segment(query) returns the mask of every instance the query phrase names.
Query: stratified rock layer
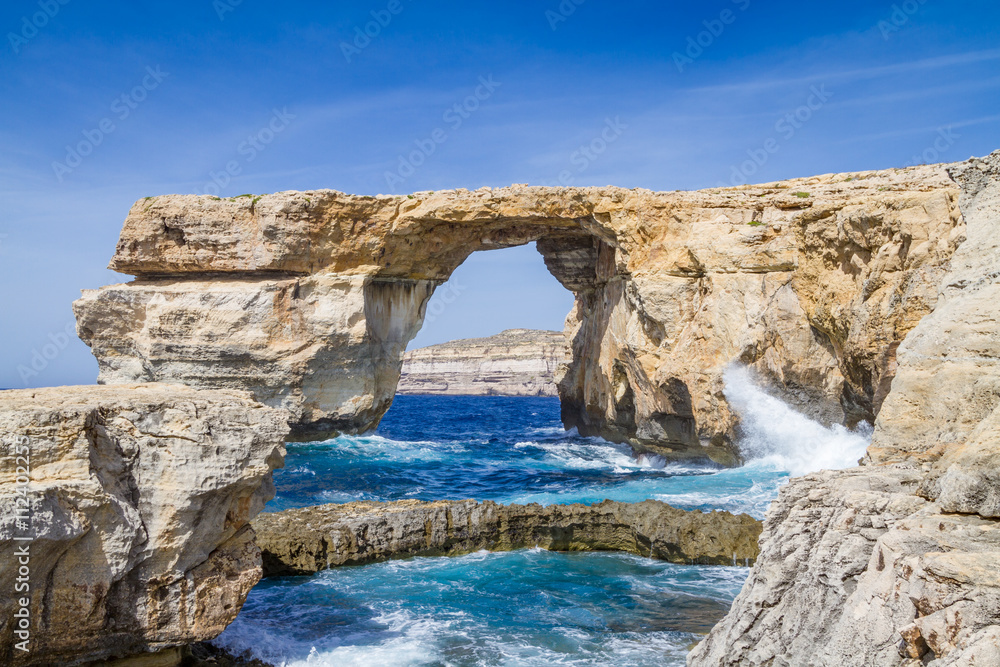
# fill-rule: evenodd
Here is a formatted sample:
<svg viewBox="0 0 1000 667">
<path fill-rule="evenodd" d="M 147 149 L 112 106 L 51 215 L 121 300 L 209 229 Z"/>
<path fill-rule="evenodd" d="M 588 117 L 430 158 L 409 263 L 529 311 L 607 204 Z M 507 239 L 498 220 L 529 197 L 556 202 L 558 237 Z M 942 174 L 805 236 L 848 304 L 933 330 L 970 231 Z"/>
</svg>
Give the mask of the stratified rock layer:
<svg viewBox="0 0 1000 667">
<path fill-rule="evenodd" d="M 290 409 L 297 438 L 372 428 L 392 402 L 406 345 L 420 327 L 429 296 L 472 252 L 535 242 L 552 274 L 577 297 L 566 324 L 573 358 L 558 380 L 565 425 L 674 458 L 710 458 L 729 465 L 739 459 L 733 440 L 737 423 L 722 394 L 722 370 L 735 359 L 752 366 L 782 397 L 827 422 L 855 422 L 877 416 L 895 371 L 896 346 L 933 306 L 947 263 L 963 235 L 957 187 L 941 165 L 908 169 L 816 177 L 767 185 L 695 192 L 652 192 L 638 189 L 517 187 L 372 197 L 354 196 L 328 190 L 223 199 L 204 196 L 163 196 L 137 201 L 126 221 L 111 268 L 137 276 L 134 282 L 87 292 L 75 307 L 80 335 L 99 359 L 101 382 L 163 381 L 201 387 L 247 389 L 265 404 Z"/>
<path fill-rule="evenodd" d="M 272 469 L 282 464 L 288 414 L 259 405 L 244 393 L 205 391 L 167 385 L 80 387 L 0 392 L 0 427 L 4 448 L 0 463 L 0 624 L 0 663 L 7 665 L 67 665 L 149 652 L 215 637 L 236 617 L 248 593 L 261 577 L 261 559 L 249 522 L 273 495 Z M 19 601 L 23 596 L 29 600 L 30 634 L 26 652 L 16 649 Z M 14 593 L 21 565 L 28 568 L 29 591 Z M 30 482 L 21 486 L 22 469 L 29 468 Z"/>
<path fill-rule="evenodd" d="M 360 502 L 341 505 L 324 505 L 260 515 L 253 523 L 264 558 L 265 576 L 312 573 L 336 566 L 412 556 L 456 555 L 482 550 L 500 551 L 536 547 L 557 551 L 622 551 L 684 564 L 745 565 L 756 560 L 761 523 L 746 514 L 678 510 L 656 500 L 632 504 L 608 501 L 593 505 L 500 505 L 493 502 L 457 501 L 420 502 L 407 500 L 387 503 Z"/>
<path fill-rule="evenodd" d="M 555 376 L 559 367 L 569 361 L 569 351 L 563 332 L 512 329 L 487 338 L 464 339 L 413 350 L 405 354 L 397 394 L 459 395 L 550 396 L 558 396 Z"/>
<path fill-rule="evenodd" d="M 961 204 L 968 237 L 953 256 L 933 313 L 921 320 L 898 349 L 899 370 L 881 410 L 865 466 L 847 471 L 820 473 L 791 481 L 766 515 L 760 558 L 730 612 L 689 657 L 690 666 L 731 666 L 992 665 L 1000 664 L 1000 430 L 1000 151 L 996 154 L 949 168 L 962 189 Z"/>
</svg>

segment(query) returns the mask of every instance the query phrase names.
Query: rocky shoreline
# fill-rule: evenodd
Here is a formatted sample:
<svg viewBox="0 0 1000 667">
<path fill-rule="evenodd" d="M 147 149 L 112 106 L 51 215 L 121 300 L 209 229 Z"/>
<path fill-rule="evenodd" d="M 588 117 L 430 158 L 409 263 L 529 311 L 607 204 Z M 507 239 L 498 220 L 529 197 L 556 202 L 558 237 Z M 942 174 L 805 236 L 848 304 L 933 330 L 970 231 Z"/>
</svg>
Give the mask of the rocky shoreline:
<svg viewBox="0 0 1000 667">
<path fill-rule="evenodd" d="M 310 574 L 336 566 L 365 564 L 395 558 L 419 556 L 454 556 L 483 550 L 504 551 L 537 547 L 554 551 L 620 551 L 681 564 L 724 565 L 748 565 L 757 559 L 761 523 L 749 516 L 720 512 L 683 511 L 653 500 L 633 504 L 608 501 L 593 505 L 502 505 L 489 501 L 478 503 L 474 500 L 425 502 L 408 500 L 384 503 L 360 502 L 337 505 L 332 504 L 261 514 L 252 522 L 263 557 L 264 576 Z"/>
<path fill-rule="evenodd" d="M 0 430 L 5 448 L 0 463 L 2 521 L 0 525 L 0 661 L 4 665 L 67 665 L 157 651 L 214 637 L 235 619 L 249 592 L 261 577 L 261 557 L 249 522 L 273 495 L 272 470 L 283 463 L 288 414 L 256 404 L 247 394 L 158 384 L 130 386 L 78 387 L 0 392 Z"/>
<path fill-rule="evenodd" d="M 762 554 L 730 612 L 688 658 L 691 667 L 803 665 L 1000 665 L 1000 492 L 1000 232 L 1000 154 L 950 167 L 950 173 L 962 187 L 961 204 L 967 237 L 953 257 L 933 313 L 923 318 L 898 350 L 899 369 L 880 414 L 864 466 L 850 470 L 820 473 L 792 480 L 769 509 L 761 542 Z"/>
<path fill-rule="evenodd" d="M 767 514 L 751 576 L 728 615 L 690 655 L 689 665 L 1000 665 L 1000 476 L 1000 156 L 999 152 L 963 163 L 815 177 L 773 184 L 677 194 L 608 188 L 512 188 L 420 193 L 407 197 L 357 197 L 330 190 L 227 199 L 191 196 L 148 197 L 132 207 L 111 266 L 137 280 L 88 292 L 75 306 L 79 333 L 98 358 L 103 386 L 0 392 L 0 502 L 5 514 L 0 526 L 0 661 L 13 665 L 76 664 L 170 651 L 215 637 L 233 620 L 264 569 L 250 520 L 260 529 L 271 572 L 311 572 L 332 563 L 520 545 L 556 548 L 614 548 L 686 562 L 726 562 L 755 555 L 753 520 L 720 513 L 702 515 L 644 503 L 548 508 L 467 502 L 387 507 L 313 508 L 254 519 L 274 491 L 270 473 L 282 463 L 285 439 L 363 431 L 377 424 L 394 396 L 406 345 L 419 328 L 430 293 L 472 252 L 535 241 L 550 270 L 577 298 L 566 325 L 573 357 L 557 376 L 564 425 L 676 459 L 737 463 L 739 422 L 722 393 L 722 369 L 737 360 L 773 392 L 828 424 L 875 419 L 874 439 L 861 468 L 798 477 L 783 489 Z"/>
</svg>

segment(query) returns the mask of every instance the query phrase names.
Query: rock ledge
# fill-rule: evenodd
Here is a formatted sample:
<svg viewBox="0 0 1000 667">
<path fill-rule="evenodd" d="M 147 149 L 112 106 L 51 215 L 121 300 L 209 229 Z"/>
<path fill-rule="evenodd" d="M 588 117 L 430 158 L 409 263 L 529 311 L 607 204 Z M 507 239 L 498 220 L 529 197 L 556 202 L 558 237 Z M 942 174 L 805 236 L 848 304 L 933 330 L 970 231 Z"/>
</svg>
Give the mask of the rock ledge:
<svg viewBox="0 0 1000 667">
<path fill-rule="evenodd" d="M 387 503 L 361 502 L 339 505 L 329 504 L 260 515 L 253 523 L 263 555 L 265 576 L 307 574 L 337 566 L 369 563 L 394 558 L 467 554 L 480 550 L 501 551 L 535 547 L 558 551 L 622 551 L 682 564 L 745 565 L 757 559 L 761 523 L 749 516 L 720 512 L 683 511 L 653 500 L 633 504 L 608 501 L 593 505 L 502 505 L 489 501 L 478 503 L 472 500 L 426 502 L 407 500 Z"/>
</svg>

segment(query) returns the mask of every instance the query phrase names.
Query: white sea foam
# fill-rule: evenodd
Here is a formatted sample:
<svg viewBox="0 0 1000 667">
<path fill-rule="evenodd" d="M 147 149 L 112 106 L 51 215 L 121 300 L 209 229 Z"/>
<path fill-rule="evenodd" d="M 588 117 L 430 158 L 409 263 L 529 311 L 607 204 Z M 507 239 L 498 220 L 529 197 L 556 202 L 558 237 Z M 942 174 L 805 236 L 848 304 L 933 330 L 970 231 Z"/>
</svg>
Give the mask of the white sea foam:
<svg viewBox="0 0 1000 667">
<path fill-rule="evenodd" d="M 855 466 L 863 455 L 870 441 L 870 429 L 852 431 L 838 425 L 827 428 L 796 411 L 780 400 L 768 394 L 754 383 L 745 367 L 732 365 L 724 373 L 725 395 L 731 406 L 735 408 L 742 420 L 743 437 L 739 443 L 742 453 L 749 461 L 797 476 L 824 469 L 841 469 Z"/>
<path fill-rule="evenodd" d="M 282 667 L 367 667 L 374 665 L 389 667 L 440 663 L 440 656 L 435 648 L 437 639 L 449 628 L 450 623 L 424 618 L 418 618 L 404 610 L 380 615 L 374 620 L 389 626 L 390 632 L 398 634 L 375 644 L 342 646 L 327 650 L 312 648 L 308 657 L 304 660 L 289 661 Z"/>
<path fill-rule="evenodd" d="M 291 590 L 280 586 L 257 592 L 249 604 L 257 610 L 247 618 L 245 613 L 213 643 L 239 655 L 248 650 L 253 656 L 283 667 L 323 667 L 363 665 L 514 665 L 530 667 L 553 665 L 595 666 L 613 663 L 622 667 L 652 664 L 682 666 L 686 648 L 697 636 L 681 631 L 637 632 L 603 630 L 606 615 L 585 601 L 572 602 L 586 591 L 568 592 L 561 586 L 531 598 L 532 612 L 542 626 L 504 625 L 505 612 L 495 616 L 474 597 L 484 594 L 480 586 L 484 581 L 494 604 L 504 604 L 497 596 L 499 581 L 482 573 L 498 566 L 497 573 L 536 572 L 539 567 L 563 568 L 562 556 L 535 548 L 507 554 L 480 552 L 455 558 L 419 558 L 366 566 L 368 577 L 359 570 L 321 573 L 299 589 L 305 595 L 306 607 L 297 611 L 288 596 Z M 628 554 L 591 554 L 588 558 L 625 562 L 622 575 L 637 594 L 654 596 L 675 587 L 695 598 L 731 600 L 739 587 L 740 568 L 693 568 L 652 561 Z M 331 625 L 324 633 L 322 615 L 313 630 L 282 632 L 272 616 L 260 613 L 265 607 L 282 616 L 292 629 L 313 624 L 308 593 L 318 586 L 330 586 L 345 599 L 363 602 L 372 596 L 370 621 L 357 625 Z M 456 606 L 455 589 L 470 597 L 469 607 Z M 399 598 L 393 593 L 399 585 Z"/>
<path fill-rule="evenodd" d="M 578 440 L 538 441 L 522 441 L 514 445 L 515 449 L 534 448 L 546 452 L 546 458 L 549 463 L 561 468 L 581 470 L 595 470 L 606 469 L 619 474 L 623 474 L 639 470 L 660 467 L 655 459 L 641 457 L 637 459 L 632 457 L 629 449 L 624 446 L 619 446 L 597 438 L 589 438 L 582 442 Z"/>
<path fill-rule="evenodd" d="M 576 430 L 575 427 L 568 431 L 560 426 L 549 426 L 547 427 L 538 427 L 526 429 L 525 432 L 533 435 L 552 436 L 557 437 L 572 436 L 576 434 Z"/>
<path fill-rule="evenodd" d="M 316 495 L 322 502 L 338 504 L 363 501 L 381 501 L 380 497 L 371 493 L 360 491 L 341 491 L 325 490 Z"/>
<path fill-rule="evenodd" d="M 689 646 L 699 638 L 682 633 L 674 632 L 649 632 L 637 633 L 633 632 L 609 637 L 603 648 L 609 657 L 613 656 L 616 665 L 643 664 L 656 664 L 666 667 L 685 665 Z M 595 660 L 592 664 L 610 664 L 605 660 Z M 655 658 L 655 662 L 650 662 L 651 658 Z"/>
<path fill-rule="evenodd" d="M 372 641 L 357 635 L 350 637 L 355 643 L 349 645 L 331 646 L 296 640 L 287 635 L 270 632 L 256 624 L 244 624 L 239 619 L 212 643 L 237 655 L 243 655 L 248 649 L 253 657 L 284 667 L 367 667 L 371 665 L 390 666 L 440 664 L 440 656 L 436 649 L 436 639 L 451 628 L 449 622 L 416 615 L 404 610 L 381 613 L 372 620 L 387 627 L 381 634 L 389 636 Z M 337 642 L 336 636 L 327 640 Z"/>
<path fill-rule="evenodd" d="M 319 443 L 309 443 L 301 445 L 290 445 L 289 449 L 293 451 L 297 448 L 333 450 L 340 454 L 362 458 L 399 461 L 403 462 L 440 460 L 452 455 L 467 451 L 464 444 L 456 442 L 417 441 L 398 441 L 376 435 L 366 435 L 364 436 L 341 436 L 331 440 Z"/>
</svg>

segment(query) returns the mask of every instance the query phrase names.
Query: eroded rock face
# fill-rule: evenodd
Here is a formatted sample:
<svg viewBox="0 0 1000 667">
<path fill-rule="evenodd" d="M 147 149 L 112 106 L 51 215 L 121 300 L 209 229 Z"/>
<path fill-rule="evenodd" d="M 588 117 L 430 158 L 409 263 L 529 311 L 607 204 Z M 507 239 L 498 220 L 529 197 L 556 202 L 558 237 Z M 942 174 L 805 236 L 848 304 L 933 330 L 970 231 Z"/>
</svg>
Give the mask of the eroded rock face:
<svg viewBox="0 0 1000 667">
<path fill-rule="evenodd" d="M 288 414 L 255 403 L 247 393 L 197 390 L 170 385 L 102 386 L 0 392 L 0 431 L 5 449 L 0 460 L 0 588 L 0 662 L 6 665 L 68 665 L 153 651 L 215 637 L 236 617 L 248 593 L 261 577 L 261 559 L 249 521 L 273 495 L 272 470 L 282 464 Z M 22 595 L 29 600 L 30 626 L 29 653 L 16 650 L 15 613 Z M 19 549 L 29 549 L 29 591 L 12 595 L 19 572 Z M 30 483 L 18 485 L 16 454 L 30 460 Z M 28 503 L 31 517 L 19 526 L 17 508 Z"/>
<path fill-rule="evenodd" d="M 137 281 L 89 292 L 76 305 L 80 335 L 99 359 L 102 383 L 158 381 L 251 390 L 264 403 L 289 409 L 299 438 L 370 428 L 391 404 L 404 348 L 420 326 L 429 294 L 472 252 L 535 242 L 550 270 L 577 298 L 566 324 L 574 358 L 558 381 L 565 425 L 674 458 L 710 458 L 729 465 L 739 459 L 733 441 L 737 422 L 722 393 L 722 370 L 735 359 L 749 364 L 783 397 L 825 421 L 854 423 L 877 415 L 895 371 L 895 347 L 933 305 L 947 262 L 964 233 L 958 206 L 958 188 L 942 166 L 810 178 L 761 186 L 673 194 L 615 188 L 512 187 L 362 198 L 328 190 L 221 199 L 205 196 L 166 196 L 137 201 L 127 219 L 111 268 L 136 275 Z"/>
<path fill-rule="evenodd" d="M 265 576 L 313 573 L 330 567 L 414 556 L 458 555 L 483 550 L 500 551 L 536 547 L 557 551 L 622 551 L 683 564 L 747 565 L 757 557 L 761 523 L 746 514 L 736 515 L 726 512 L 683 511 L 654 500 L 631 504 L 608 501 L 593 505 L 500 505 L 490 501 L 479 503 L 473 500 L 426 502 L 407 500 L 387 503 L 366 502 L 317 506 L 260 515 L 253 523 L 264 558 Z"/>
<path fill-rule="evenodd" d="M 890 665 L 992 665 L 1000 659 L 1000 535 L 997 464 L 1000 458 L 1000 180 L 1000 152 L 950 168 L 962 188 L 961 200 L 968 237 L 953 256 L 935 310 L 917 325 L 899 348 L 899 369 L 879 416 L 865 466 L 847 471 L 823 473 L 793 480 L 780 494 L 766 517 L 759 559 L 733 608 L 689 658 L 690 665 Z"/>
<path fill-rule="evenodd" d="M 405 354 L 397 394 L 459 395 L 548 396 L 558 396 L 555 377 L 559 367 L 569 362 L 569 352 L 566 340 L 562 332 L 513 329 L 490 337 L 452 341 L 410 351 Z"/>
<path fill-rule="evenodd" d="M 766 517 L 760 558 L 728 615 L 692 653 L 688 664 L 709 666 L 798 665 L 830 666 L 903 665 L 910 659 L 926 658 L 931 665 L 968 665 L 968 655 L 996 641 L 1000 611 L 1000 583 L 995 566 L 1000 550 L 1000 525 L 976 516 L 943 513 L 938 505 L 916 495 L 924 474 L 919 468 L 902 464 L 815 474 L 794 480 L 783 490 Z"/>
<path fill-rule="evenodd" d="M 290 411 L 295 434 L 302 438 L 320 438 L 340 430 L 367 430 L 375 426 L 391 404 L 399 374 L 399 361 L 407 343 L 417 332 L 421 312 L 435 285 L 427 281 L 387 282 L 364 277 L 322 273 L 306 278 L 278 278 L 254 279 L 226 276 L 188 280 L 141 280 L 88 293 L 75 304 L 79 335 L 90 344 L 101 363 L 100 383 L 119 384 L 140 381 L 177 383 L 195 387 L 249 390 L 261 403 Z"/>
<path fill-rule="evenodd" d="M 1000 266 L 1000 155 L 999 151 L 988 157 L 952 166 L 949 171 L 962 187 L 961 204 L 968 240 L 962 244 L 950 262 L 950 271 L 941 283 L 936 307 L 907 337 L 899 352 L 899 368 L 892 392 L 879 419 L 869 456 L 873 463 L 914 458 L 931 461 L 966 448 L 973 433 L 983 425 L 1000 401 Z"/>
</svg>

